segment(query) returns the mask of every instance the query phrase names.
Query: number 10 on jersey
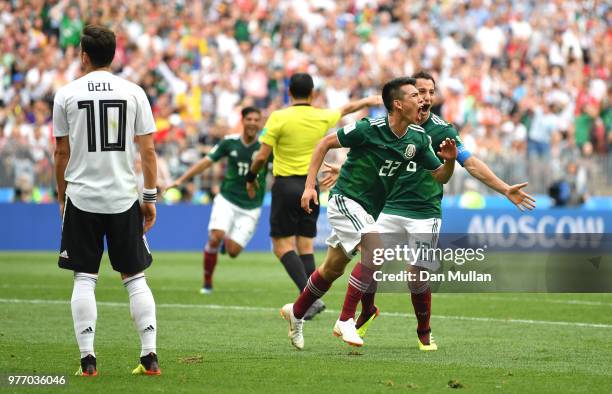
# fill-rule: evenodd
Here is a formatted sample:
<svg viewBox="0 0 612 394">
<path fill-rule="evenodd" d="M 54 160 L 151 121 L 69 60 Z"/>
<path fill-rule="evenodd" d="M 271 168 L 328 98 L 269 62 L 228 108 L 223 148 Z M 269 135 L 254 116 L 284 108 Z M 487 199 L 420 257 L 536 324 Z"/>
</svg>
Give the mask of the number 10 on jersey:
<svg viewBox="0 0 612 394">
<path fill-rule="evenodd" d="M 99 100 L 98 108 L 100 129 L 101 151 L 125 151 L 126 133 L 126 124 L 127 100 Z M 78 109 L 86 109 L 88 150 L 90 152 L 96 152 L 95 108 L 93 100 L 78 101 Z M 112 144 L 109 140 L 109 108 L 118 108 L 118 123 L 113 125 L 117 130 L 117 141 Z"/>
</svg>

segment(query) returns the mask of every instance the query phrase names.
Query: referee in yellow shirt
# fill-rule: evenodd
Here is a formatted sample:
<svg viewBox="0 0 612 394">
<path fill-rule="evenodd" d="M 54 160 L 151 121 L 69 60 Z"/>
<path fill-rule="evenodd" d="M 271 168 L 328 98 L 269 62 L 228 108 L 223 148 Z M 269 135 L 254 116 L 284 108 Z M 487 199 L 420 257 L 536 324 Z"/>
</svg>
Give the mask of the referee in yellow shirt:
<svg viewBox="0 0 612 394">
<path fill-rule="evenodd" d="M 254 196 L 256 187 L 256 175 L 267 160 L 270 154 L 274 153 L 273 170 L 275 181 L 272 188 L 272 198 L 270 222 L 273 250 L 300 291 L 306 286 L 308 278 L 315 270 L 313 242 L 316 235 L 316 225 L 320 206 L 314 205 L 312 214 L 307 214 L 300 206 L 301 199 L 313 150 L 321 139 L 345 115 L 368 106 L 381 105 L 381 99 L 377 95 L 349 103 L 339 109 L 319 109 L 311 106 L 314 84 L 311 75 L 299 72 L 291 77 L 289 87 L 291 106 L 273 112 L 267 120 L 260 138 L 261 146 L 256 154 L 246 178 L 248 194 Z M 320 300 L 310 308 L 305 317 L 309 319 L 324 309 L 325 305 Z"/>
</svg>

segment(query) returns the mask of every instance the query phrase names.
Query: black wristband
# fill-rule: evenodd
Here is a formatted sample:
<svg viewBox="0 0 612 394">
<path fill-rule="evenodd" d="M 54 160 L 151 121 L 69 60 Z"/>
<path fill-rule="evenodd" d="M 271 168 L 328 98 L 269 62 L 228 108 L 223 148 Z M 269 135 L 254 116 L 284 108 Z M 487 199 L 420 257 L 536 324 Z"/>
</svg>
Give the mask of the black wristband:
<svg viewBox="0 0 612 394">
<path fill-rule="evenodd" d="M 250 170 L 249 170 L 245 178 L 247 183 L 250 183 L 255 181 L 257 177 L 257 174 L 254 173 Z"/>
<path fill-rule="evenodd" d="M 157 199 L 157 190 L 156 188 L 152 189 L 148 189 L 144 188 L 143 191 L 143 203 L 155 203 Z"/>
</svg>

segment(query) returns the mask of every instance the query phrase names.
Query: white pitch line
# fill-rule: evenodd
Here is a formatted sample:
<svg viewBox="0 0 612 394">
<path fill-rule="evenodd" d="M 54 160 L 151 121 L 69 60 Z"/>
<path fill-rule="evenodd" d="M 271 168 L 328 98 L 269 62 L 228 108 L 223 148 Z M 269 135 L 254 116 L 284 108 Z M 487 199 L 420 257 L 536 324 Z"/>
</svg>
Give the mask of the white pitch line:
<svg viewBox="0 0 612 394">
<path fill-rule="evenodd" d="M 454 320 L 488 322 L 507 323 L 530 324 L 548 325 L 578 327 L 597 328 L 603 328 L 612 329 L 612 324 L 572 322 L 562 321 L 554 321 L 523 319 L 508 319 L 481 317 L 434 315 L 434 319 Z M 277 312 L 279 308 L 247 306 L 208 304 L 182 304 L 165 303 L 156 305 L 160 308 L 189 309 L 235 310 L 249 312 Z M 0 298 L 0 303 L 19 304 L 48 304 L 69 305 L 70 301 L 64 300 L 21 299 L 8 299 Z M 98 306 L 115 307 L 129 307 L 129 303 L 113 302 L 103 302 L 97 302 Z M 413 314 L 389 312 L 381 312 L 382 316 L 409 318 L 413 318 Z M 334 313 L 338 313 L 341 311 L 327 309 L 328 312 Z"/>
<path fill-rule="evenodd" d="M 581 300 L 565 299 L 550 299 L 545 298 L 536 300 L 536 301 L 540 303 L 549 303 L 569 305 L 601 306 L 612 307 L 612 303 L 608 302 L 596 301 Z M 501 301 L 509 301 L 524 302 L 526 298 L 515 297 L 497 296 L 483 295 L 486 300 Z M 445 294 L 438 293 L 434 293 L 436 297 L 451 298 L 455 298 L 459 295 L 456 293 L 443 293 Z"/>
<path fill-rule="evenodd" d="M 567 305 L 595 306 L 612 307 L 612 302 L 565 299 L 553 299 L 543 298 L 535 301 L 539 303 L 549 303 Z M 0 288 L 7 289 L 17 288 L 21 289 L 25 288 L 30 289 L 65 289 L 66 285 L 14 284 L 1 284 Z M 486 300 L 508 302 L 525 302 L 526 298 L 503 296 L 488 295 L 487 293 L 483 293 Z M 155 286 L 153 290 L 164 291 L 182 292 L 193 293 L 193 289 L 184 287 L 164 286 Z M 467 298 L 476 293 L 434 293 L 434 297 L 439 298 Z M 265 289 L 251 289 L 251 293 L 260 293 L 267 292 Z M 117 287 L 112 290 L 123 293 L 126 291 L 121 287 Z M 340 293 L 340 290 L 333 290 L 329 293 Z"/>
</svg>

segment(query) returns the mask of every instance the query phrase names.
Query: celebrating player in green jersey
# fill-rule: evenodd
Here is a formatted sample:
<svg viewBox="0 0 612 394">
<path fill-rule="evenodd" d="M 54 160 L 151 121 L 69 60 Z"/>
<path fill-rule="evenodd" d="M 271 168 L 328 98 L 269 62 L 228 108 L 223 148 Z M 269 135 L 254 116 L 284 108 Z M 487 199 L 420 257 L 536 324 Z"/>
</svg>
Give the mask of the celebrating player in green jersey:
<svg viewBox="0 0 612 394">
<path fill-rule="evenodd" d="M 377 221 L 378 230 L 387 233 L 405 233 L 410 243 L 414 248 L 416 240 L 425 237 L 429 246 L 435 249 L 441 226 L 441 202 L 443 195 L 442 185 L 434 180 L 421 164 L 411 160 L 406 167 L 402 167 L 397 182 L 388 197 L 384 208 Z M 510 186 L 497 177 L 484 163 L 474 156 L 464 147 L 456 129 L 438 116 L 430 112 L 435 92 L 435 82 L 432 76 L 425 72 L 420 72 L 412 76 L 416 79 L 416 87 L 425 102 L 421 110 L 420 123 L 431 140 L 434 148 L 450 137 L 456 142 L 458 151 L 457 160 L 470 174 L 491 188 L 503 194 L 522 211 L 534 209 L 535 200 L 522 190 L 528 183 L 517 184 Z M 422 350 L 436 350 L 437 346 L 433 340 L 430 327 L 431 291 L 427 282 L 416 281 L 409 283 L 412 301 L 417 321 L 418 346 Z M 374 304 L 374 289 L 370 288 L 362 297 L 362 312 L 357 321 L 356 327 L 360 336 L 364 337 L 370 323 L 378 314 L 378 310 Z M 439 268 L 439 262 L 425 259 L 415 261 L 411 269 L 419 279 L 418 271 L 422 269 L 435 270 Z"/>
<path fill-rule="evenodd" d="M 236 257 L 252 238 L 259 218 L 264 195 L 267 166 L 262 169 L 258 178 L 259 186 L 257 194 L 253 200 L 249 198 L 245 187 L 247 174 L 249 170 L 253 156 L 260 146 L 256 138 L 261 125 L 261 111 L 254 107 L 247 107 L 242 110 L 243 133 L 228 136 L 213 148 L 206 157 L 197 162 L 170 186 L 175 187 L 211 167 L 213 163 L 225 157 L 228 157 L 227 168 L 221 187 L 221 192 L 215 197 L 209 223 L 209 231 L 208 240 L 204 252 L 204 283 L 200 293 L 207 294 L 212 292 L 212 275 L 216 265 L 219 246 L 223 240 L 229 257 Z"/>
<path fill-rule="evenodd" d="M 286 304 L 281 310 L 281 314 L 289 323 L 289 336 L 293 345 L 299 349 L 303 348 L 303 317 L 308 308 L 329 289 L 333 281 L 339 278 L 360 244 L 362 234 L 376 232 L 375 220 L 383 209 L 387 195 L 392 189 L 402 167 L 412 160 L 431 171 L 432 176 L 439 182 L 447 182 L 454 169 L 454 162 L 457 152 L 455 143 L 449 139 L 442 144 L 440 155 L 446 162 L 442 165 L 431 148 L 430 141 L 422 128 L 414 124 L 418 119 L 419 110 L 424 101 L 419 95 L 413 78 L 399 78 L 386 83 L 382 92 L 383 101 L 389 113 L 388 117 L 377 119 L 364 119 L 324 138 L 315 149 L 310 166 L 302 199 L 302 207 L 307 211 L 312 210 L 311 203 L 318 204 L 315 186 L 316 176 L 328 150 L 343 147 L 350 148 L 347 159 L 341 170 L 339 179 L 328 205 L 327 214 L 333 230 L 328 240 L 328 251 L 324 262 L 309 278 L 307 285 L 294 304 Z M 346 342 L 359 346 L 363 342 L 356 332 L 354 319 L 344 321 L 341 316 L 334 328 L 334 332 Z"/>
</svg>

